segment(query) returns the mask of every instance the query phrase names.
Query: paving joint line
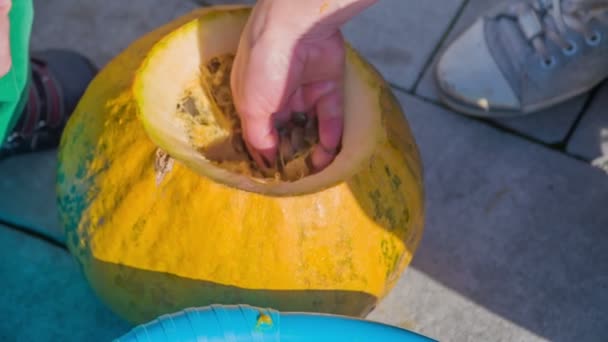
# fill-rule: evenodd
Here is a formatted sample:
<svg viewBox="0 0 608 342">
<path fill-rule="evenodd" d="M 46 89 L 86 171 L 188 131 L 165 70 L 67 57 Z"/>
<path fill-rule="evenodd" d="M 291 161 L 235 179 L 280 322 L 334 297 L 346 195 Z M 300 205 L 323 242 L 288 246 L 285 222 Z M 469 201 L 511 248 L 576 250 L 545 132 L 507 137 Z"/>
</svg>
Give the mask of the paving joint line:
<svg viewBox="0 0 608 342">
<path fill-rule="evenodd" d="M 420 83 L 426 74 L 428 70 L 433 64 L 434 60 L 446 41 L 448 37 L 461 17 L 465 9 L 470 2 L 470 0 L 464 0 L 458 9 L 438 42 L 425 63 L 421 71 L 418 75 L 414 83 L 411 88 L 413 92 L 417 92 Z"/>
<path fill-rule="evenodd" d="M 602 82 L 588 93 L 589 95 L 586 100 L 572 125 L 566 135 L 566 136 L 561 144 L 563 145 L 563 149 L 567 151 L 567 147 L 573 134 L 578 128 L 583 118 L 593 103 L 600 89 L 603 86 L 604 82 Z M 606 83 L 608 84 L 608 80 Z"/>
<path fill-rule="evenodd" d="M 438 101 L 434 100 L 418 95 L 413 92 L 393 83 L 389 83 L 391 87 L 400 92 L 405 93 L 418 99 L 419 100 L 437 107 L 439 107 L 453 115 L 463 116 L 467 119 L 472 120 L 507 134 L 518 137 L 526 141 L 535 145 L 539 145 L 550 150 L 557 152 L 573 160 L 585 163 L 585 164 L 590 166 L 589 161 L 577 155 L 569 153 L 564 149 L 559 148 L 558 144 L 549 144 L 517 131 L 500 125 L 494 122 L 480 118 L 465 116 L 455 112 Z"/>
<path fill-rule="evenodd" d="M 33 237 L 46 242 L 57 247 L 67 251 L 67 248 L 63 242 L 32 229 L 26 226 L 18 224 L 8 221 L 4 219 L 0 219 L 0 224 L 10 229 Z"/>
</svg>

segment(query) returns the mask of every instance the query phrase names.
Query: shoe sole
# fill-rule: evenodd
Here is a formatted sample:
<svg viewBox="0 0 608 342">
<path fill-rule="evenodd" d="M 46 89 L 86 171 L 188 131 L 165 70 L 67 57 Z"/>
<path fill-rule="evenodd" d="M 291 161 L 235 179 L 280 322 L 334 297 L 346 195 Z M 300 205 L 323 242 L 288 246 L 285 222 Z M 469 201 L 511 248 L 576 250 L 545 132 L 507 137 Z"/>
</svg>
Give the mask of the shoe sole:
<svg viewBox="0 0 608 342">
<path fill-rule="evenodd" d="M 535 106 L 531 106 L 522 111 L 510 110 L 488 110 L 468 104 L 462 102 L 454 97 L 442 88 L 439 81 L 437 73 L 436 72 L 434 78 L 439 96 L 439 100 L 449 108 L 465 115 L 480 118 L 514 118 L 527 116 L 552 107 L 581 95 L 589 92 L 603 82 L 603 80 L 585 88 L 565 94 L 554 99 Z"/>
</svg>

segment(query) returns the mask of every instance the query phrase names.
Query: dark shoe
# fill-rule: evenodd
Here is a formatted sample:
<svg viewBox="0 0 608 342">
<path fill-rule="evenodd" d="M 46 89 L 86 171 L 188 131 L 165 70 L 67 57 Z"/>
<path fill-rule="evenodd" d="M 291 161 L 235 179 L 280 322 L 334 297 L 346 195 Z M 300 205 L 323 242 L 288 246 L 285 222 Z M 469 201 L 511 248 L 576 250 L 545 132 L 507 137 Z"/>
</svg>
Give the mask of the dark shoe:
<svg viewBox="0 0 608 342">
<path fill-rule="evenodd" d="M 75 108 L 80 98 L 97 72 L 97 68 L 85 57 L 75 52 L 60 50 L 47 50 L 31 54 L 31 67 L 32 77 L 26 106 L 14 129 L 0 148 L 0 159 L 13 155 L 52 149 L 58 146 L 62 132 L 69 117 Z"/>
<path fill-rule="evenodd" d="M 465 114 L 490 117 L 523 115 L 544 109 L 588 91 L 608 77 L 608 0 L 509 0 L 480 18 L 448 47 L 437 66 L 436 75 L 442 101 L 452 108 Z"/>
</svg>

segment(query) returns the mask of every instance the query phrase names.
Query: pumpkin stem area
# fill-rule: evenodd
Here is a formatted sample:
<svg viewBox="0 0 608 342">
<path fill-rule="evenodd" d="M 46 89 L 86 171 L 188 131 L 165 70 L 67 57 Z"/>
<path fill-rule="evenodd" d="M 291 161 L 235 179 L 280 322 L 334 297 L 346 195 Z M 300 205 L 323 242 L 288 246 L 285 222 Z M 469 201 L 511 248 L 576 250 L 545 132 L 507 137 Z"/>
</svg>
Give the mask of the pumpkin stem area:
<svg viewBox="0 0 608 342">
<path fill-rule="evenodd" d="M 249 152 L 244 141 L 239 116 L 234 105 L 230 83 L 230 78 L 234 57 L 231 53 L 211 58 L 202 66 L 200 82 L 188 88 L 177 105 L 177 115 L 184 123 L 191 143 L 207 160 L 224 169 L 254 178 L 279 181 L 295 181 L 312 174 L 310 158 L 312 150 L 319 142 L 316 116 L 306 113 L 293 113 L 288 121 L 276 126 L 279 134 L 279 149 L 275 164 L 268 166 L 261 166 L 256 163 Z"/>
</svg>

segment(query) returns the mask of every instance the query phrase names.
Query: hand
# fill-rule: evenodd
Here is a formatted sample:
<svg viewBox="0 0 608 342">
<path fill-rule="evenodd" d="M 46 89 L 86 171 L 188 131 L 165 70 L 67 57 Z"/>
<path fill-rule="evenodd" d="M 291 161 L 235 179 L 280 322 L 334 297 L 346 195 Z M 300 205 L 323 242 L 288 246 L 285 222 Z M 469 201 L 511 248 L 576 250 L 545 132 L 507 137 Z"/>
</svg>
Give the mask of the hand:
<svg viewBox="0 0 608 342">
<path fill-rule="evenodd" d="M 343 128 L 344 93 L 343 84 L 345 61 L 344 41 L 338 27 L 358 12 L 375 1 L 365 0 L 333 1 L 335 8 L 323 1 L 311 0 L 260 0 L 255 7 L 242 35 L 234 64 L 231 83 L 235 105 L 241 119 L 243 134 L 248 150 L 258 165 L 273 165 L 276 157 L 278 141 L 276 125 L 288 121 L 294 112 L 314 113 L 318 118 L 320 144 L 312 151 L 312 164 L 317 171 L 329 164 L 334 158 L 341 140 Z"/>
<path fill-rule="evenodd" d="M 11 0 L 0 0 L 0 77 L 4 76 L 10 70 L 11 66 L 11 57 L 9 39 L 9 21 L 8 14 L 12 4 Z"/>
</svg>

